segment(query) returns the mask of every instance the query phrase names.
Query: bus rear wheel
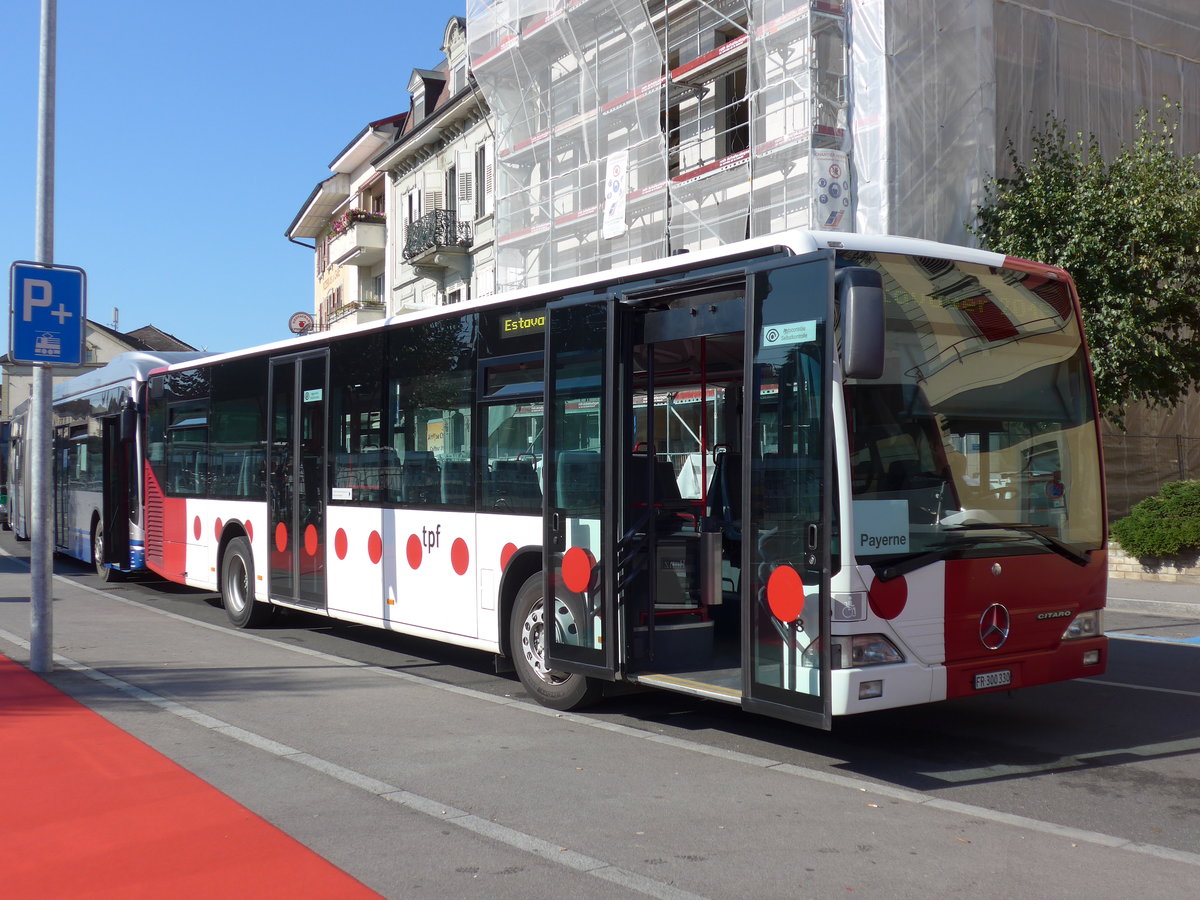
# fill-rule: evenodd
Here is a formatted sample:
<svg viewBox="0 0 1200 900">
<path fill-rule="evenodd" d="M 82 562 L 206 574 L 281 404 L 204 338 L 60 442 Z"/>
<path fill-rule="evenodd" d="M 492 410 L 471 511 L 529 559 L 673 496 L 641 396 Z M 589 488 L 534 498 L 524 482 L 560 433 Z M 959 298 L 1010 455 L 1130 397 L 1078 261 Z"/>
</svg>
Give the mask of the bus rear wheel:
<svg viewBox="0 0 1200 900">
<path fill-rule="evenodd" d="M 94 526 L 92 537 L 92 559 L 95 572 L 103 582 L 114 582 L 120 580 L 122 572 L 107 565 L 104 561 L 104 530 L 101 522 L 97 521 Z"/>
<path fill-rule="evenodd" d="M 546 644 L 547 610 L 543 595 L 543 575 L 539 572 L 527 579 L 518 592 L 509 622 L 510 651 L 518 675 L 524 687 L 539 703 L 552 709 L 567 710 L 583 707 L 599 698 L 602 688 L 600 683 L 577 673 L 567 673 L 549 669 L 545 659 Z"/>
<path fill-rule="evenodd" d="M 262 626 L 271 618 L 273 608 L 268 604 L 257 601 L 254 597 L 254 565 L 250 541 L 245 537 L 236 537 L 228 543 L 222 556 L 220 591 L 228 618 L 237 628 L 250 628 Z"/>
</svg>

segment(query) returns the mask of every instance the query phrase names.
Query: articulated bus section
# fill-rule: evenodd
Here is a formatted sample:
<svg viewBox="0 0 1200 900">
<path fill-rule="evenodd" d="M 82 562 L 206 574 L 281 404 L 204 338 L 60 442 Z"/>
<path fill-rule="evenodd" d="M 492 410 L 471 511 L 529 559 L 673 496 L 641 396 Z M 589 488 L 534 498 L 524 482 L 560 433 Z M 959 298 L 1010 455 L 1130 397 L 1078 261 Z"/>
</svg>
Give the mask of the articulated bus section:
<svg viewBox="0 0 1200 900">
<path fill-rule="evenodd" d="M 902 239 L 799 232 L 419 314 L 337 335 L 321 335 L 165 368 L 150 374 L 145 408 L 146 562 L 171 580 L 220 591 L 235 625 L 259 625 L 277 608 L 293 608 L 484 650 L 513 666 L 531 695 L 555 709 L 583 706 L 616 680 L 684 692 L 822 728 L 838 716 L 1039 684 L 1104 672 L 1105 521 L 1095 397 L 1073 289 L 1066 273 L 993 254 Z"/>
</svg>

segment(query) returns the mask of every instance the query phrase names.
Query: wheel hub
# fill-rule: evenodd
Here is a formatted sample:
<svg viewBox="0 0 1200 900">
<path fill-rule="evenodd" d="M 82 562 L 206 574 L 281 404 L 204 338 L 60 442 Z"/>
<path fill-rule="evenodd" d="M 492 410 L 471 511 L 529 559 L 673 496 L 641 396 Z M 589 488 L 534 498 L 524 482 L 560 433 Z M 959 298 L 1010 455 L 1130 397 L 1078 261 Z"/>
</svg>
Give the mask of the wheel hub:
<svg viewBox="0 0 1200 900">
<path fill-rule="evenodd" d="M 521 642 L 523 655 L 530 667 L 542 681 L 548 684 L 560 684 L 566 680 L 566 675 L 548 669 L 545 660 L 545 607 L 543 601 L 539 601 L 530 610 L 522 626 Z"/>
</svg>

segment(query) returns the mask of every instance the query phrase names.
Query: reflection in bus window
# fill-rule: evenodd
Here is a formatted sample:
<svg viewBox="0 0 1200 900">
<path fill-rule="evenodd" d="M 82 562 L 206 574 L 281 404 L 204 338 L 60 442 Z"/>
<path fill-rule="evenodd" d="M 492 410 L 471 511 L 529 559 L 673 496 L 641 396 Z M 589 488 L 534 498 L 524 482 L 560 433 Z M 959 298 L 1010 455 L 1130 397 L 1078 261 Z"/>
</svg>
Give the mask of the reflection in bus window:
<svg viewBox="0 0 1200 900">
<path fill-rule="evenodd" d="M 526 403 L 492 405 L 487 408 L 486 433 L 487 457 L 484 461 L 484 484 L 483 507 L 485 511 L 520 513 L 540 513 L 542 506 L 542 445 L 544 421 L 542 403 L 530 401 Z"/>
<path fill-rule="evenodd" d="M 470 316 L 427 322 L 393 332 L 388 339 L 388 377 L 383 451 L 390 458 L 383 485 L 387 501 L 406 506 L 469 506 L 474 362 L 474 317 Z M 464 476 L 468 483 L 464 491 Z"/>
<path fill-rule="evenodd" d="M 975 541 L 988 541 L 987 525 L 1030 526 L 1083 552 L 1102 544 L 1103 519 L 1089 378 L 1081 337 L 1059 302 L 1061 295 L 1037 277 L 940 260 L 861 253 L 853 254 L 854 263 L 878 268 L 884 279 L 888 325 L 888 356 L 882 379 L 852 382 L 847 387 L 852 488 L 857 512 L 867 522 L 901 503 L 910 527 L 908 553 L 915 554 L 944 542 L 946 532 L 971 528 Z M 993 540 L 1018 550 L 1011 533 L 997 532 Z M 864 554 L 881 563 L 890 553 L 877 550 Z M 1025 541 L 1045 553 L 1044 543 Z"/>
</svg>

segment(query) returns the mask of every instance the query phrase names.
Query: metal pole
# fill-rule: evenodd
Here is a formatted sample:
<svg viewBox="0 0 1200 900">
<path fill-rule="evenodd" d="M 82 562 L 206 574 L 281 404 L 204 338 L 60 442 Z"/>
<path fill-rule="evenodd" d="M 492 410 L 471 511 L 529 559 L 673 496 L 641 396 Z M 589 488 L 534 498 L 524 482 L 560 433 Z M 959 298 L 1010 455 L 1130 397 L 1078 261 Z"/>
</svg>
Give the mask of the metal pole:
<svg viewBox="0 0 1200 900">
<path fill-rule="evenodd" d="M 52 395 L 52 369 L 50 365 L 34 365 L 31 429 L 31 618 L 30 667 L 36 673 L 50 672 L 53 667 L 52 577 L 53 573 L 53 532 L 54 524 L 51 473 L 53 438 L 51 417 Z M 54 155 L 56 32 L 56 0 L 42 0 L 39 73 L 39 111 L 36 209 L 36 262 L 53 265 Z"/>
</svg>

